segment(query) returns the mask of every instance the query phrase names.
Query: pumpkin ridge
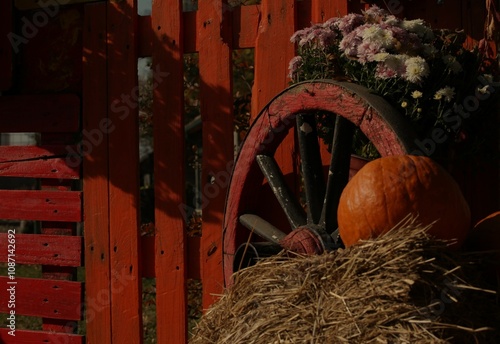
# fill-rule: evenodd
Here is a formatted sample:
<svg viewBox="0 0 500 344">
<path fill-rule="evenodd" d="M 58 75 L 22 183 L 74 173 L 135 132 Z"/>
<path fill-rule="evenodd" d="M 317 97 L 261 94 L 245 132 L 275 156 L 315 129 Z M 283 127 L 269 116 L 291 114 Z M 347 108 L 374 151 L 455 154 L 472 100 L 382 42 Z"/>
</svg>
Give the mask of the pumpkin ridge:
<svg viewBox="0 0 500 344">
<path fill-rule="evenodd" d="M 384 197 L 384 204 L 387 204 L 387 200 L 388 198 L 386 192 L 385 193 L 386 188 L 385 167 L 383 163 L 380 163 L 381 168 L 382 182 L 382 187 L 383 185 L 382 191 L 383 189 L 382 193 Z M 392 223 L 391 220 L 389 212 L 389 207 L 383 207 L 385 208 L 386 218 L 386 223 Z"/>
<path fill-rule="evenodd" d="M 346 246 L 354 245 L 358 240 L 372 238 L 384 233 L 394 227 L 401 219 L 410 214 L 417 216 L 422 225 L 435 224 L 429 228 L 429 234 L 443 240 L 456 240 L 452 247 L 458 248 L 464 241 L 470 226 L 470 209 L 455 180 L 443 167 L 428 157 L 407 156 L 390 156 L 371 161 L 356 174 L 343 191 L 338 208 L 338 226 L 340 235 Z"/>
</svg>

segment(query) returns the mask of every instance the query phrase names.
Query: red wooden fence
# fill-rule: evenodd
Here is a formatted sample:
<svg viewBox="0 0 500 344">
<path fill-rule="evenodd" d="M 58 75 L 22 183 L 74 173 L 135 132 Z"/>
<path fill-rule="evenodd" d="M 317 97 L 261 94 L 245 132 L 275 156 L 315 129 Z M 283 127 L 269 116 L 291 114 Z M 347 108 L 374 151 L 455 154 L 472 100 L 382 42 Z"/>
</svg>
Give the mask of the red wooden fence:
<svg viewBox="0 0 500 344">
<path fill-rule="evenodd" d="M 15 330 L 15 337 L 9 333 L 13 328 L 0 328 L 0 338 L 3 343 L 41 342 L 82 343 L 83 337 L 72 334 L 77 322 L 82 319 L 83 283 L 74 281 L 75 268 L 83 266 L 82 255 L 83 238 L 76 235 L 76 223 L 82 221 L 82 192 L 71 188 L 74 181 L 80 179 L 80 169 L 67 164 L 68 147 L 74 147 L 75 141 L 74 135 L 80 131 L 80 98 L 74 95 L 27 96 L 20 95 L 0 97 L 0 127 L 2 132 L 38 132 L 41 137 L 41 146 L 0 146 L 0 178 L 13 177 L 22 177 L 39 178 L 42 190 L 0 190 L 0 219 L 41 221 L 41 234 L 27 234 L 15 233 L 15 241 L 8 241 L 8 233 L 0 233 L 0 261 L 15 264 L 13 268 L 18 268 L 21 264 L 42 265 L 42 278 L 22 278 L 15 274 L 0 277 L 0 282 L 4 287 L 0 289 L 0 312 L 11 315 L 10 311 L 15 311 L 15 316 L 23 315 L 43 318 L 43 332 L 37 331 Z"/>
<path fill-rule="evenodd" d="M 56 332 L 25 331 L 13 340 L 4 328 L 0 330 L 0 338 L 3 342 L 18 343 L 20 338 L 36 342 L 97 343 L 141 343 L 143 335 L 141 300 L 142 277 L 156 277 L 156 343 L 185 343 L 188 337 L 186 280 L 189 276 L 201 278 L 203 286 L 203 307 L 209 307 L 223 290 L 222 263 L 222 226 L 228 169 L 233 158 L 233 118 L 232 53 L 234 49 L 255 48 L 255 77 L 252 100 L 252 119 L 274 95 L 287 86 L 288 62 L 296 53 L 289 39 L 295 30 L 337 15 L 361 11 L 361 1 L 333 0 L 262 0 L 260 5 L 231 7 L 223 0 L 201 1 L 196 12 L 183 12 L 180 0 L 154 1 L 152 15 L 138 18 L 135 0 L 125 0 L 71 5 L 83 18 L 81 34 L 83 78 L 81 82 L 82 116 L 81 126 L 72 119 L 81 112 L 72 95 L 0 97 L 0 132 L 15 131 L 57 133 L 42 135 L 42 147 L 0 147 L 0 176 L 28 176 L 42 179 L 42 190 L 0 191 L 0 209 L 0 219 L 16 218 L 42 220 L 42 235 L 18 235 L 18 264 L 44 264 L 43 279 L 19 279 L 20 290 L 29 294 L 19 305 L 19 312 L 45 318 L 43 330 Z M 202 191 L 209 201 L 203 209 L 202 239 L 186 237 L 185 223 L 179 206 L 185 203 L 184 186 L 183 53 L 199 53 L 200 91 L 203 136 Z M 137 57 L 152 56 L 155 83 L 153 112 L 154 138 L 155 236 L 141 237 L 139 227 L 139 176 L 137 84 Z M 464 0 L 438 5 L 436 1 L 402 2 L 396 7 L 407 17 L 428 19 L 435 27 L 464 27 L 474 41 L 481 39 L 484 10 Z M 85 269 L 86 337 L 65 333 L 73 331 L 67 324 L 78 319 L 83 288 L 79 282 L 48 280 L 54 277 L 71 279 L 74 267 L 81 265 L 82 247 Z M 11 65 L 12 51 L 3 39 L 0 46 L 0 90 L 9 90 L 13 80 Z M 83 165 L 73 156 L 60 156 L 75 142 L 69 142 L 67 132 L 82 132 Z M 292 166 L 294 148 L 292 136 L 276 154 L 278 164 Z M 73 223 L 81 221 L 82 193 L 83 203 L 84 237 L 76 237 Z M 72 191 L 68 181 L 80 179 L 80 166 L 83 172 L 83 190 Z M 11 21 L 2 18 L 0 28 L 3 37 L 12 30 Z M 6 289 L 1 287 L 0 312 L 6 312 Z M 4 233 L 0 237 L 1 260 L 5 261 L 6 237 Z M 10 1 L 1 1 L 0 13 L 10 13 Z M 38 300 L 37 308 L 25 300 Z M 0 277 L 0 285 L 6 285 L 5 277 Z"/>
</svg>

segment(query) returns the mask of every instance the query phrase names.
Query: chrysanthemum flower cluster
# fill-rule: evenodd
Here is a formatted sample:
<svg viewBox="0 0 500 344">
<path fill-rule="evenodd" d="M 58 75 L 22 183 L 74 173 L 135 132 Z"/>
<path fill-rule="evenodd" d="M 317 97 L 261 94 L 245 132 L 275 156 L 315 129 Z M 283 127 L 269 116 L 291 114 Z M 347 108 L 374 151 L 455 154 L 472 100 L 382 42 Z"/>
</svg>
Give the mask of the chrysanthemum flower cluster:
<svg viewBox="0 0 500 344">
<path fill-rule="evenodd" d="M 481 55 L 478 50 L 470 51 L 464 48 L 465 36 L 461 31 L 434 30 L 422 19 L 408 20 L 400 19 L 376 6 L 372 6 L 361 14 L 352 13 L 342 17 L 336 17 L 296 32 L 291 38 L 291 42 L 298 45 L 298 55 L 290 61 L 289 75 L 293 82 L 324 78 L 343 79 L 361 84 L 384 97 L 414 122 L 421 132 L 432 127 L 441 126 L 458 137 L 464 126 L 457 128 L 446 121 L 445 115 L 462 99 L 479 91 L 477 79 L 481 63 Z"/>
</svg>

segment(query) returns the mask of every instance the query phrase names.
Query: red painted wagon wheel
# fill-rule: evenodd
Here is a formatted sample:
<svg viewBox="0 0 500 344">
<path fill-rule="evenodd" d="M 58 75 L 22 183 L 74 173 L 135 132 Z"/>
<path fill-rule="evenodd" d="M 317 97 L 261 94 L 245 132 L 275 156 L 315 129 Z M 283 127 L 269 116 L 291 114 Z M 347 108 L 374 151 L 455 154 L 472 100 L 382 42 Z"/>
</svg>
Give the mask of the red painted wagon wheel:
<svg viewBox="0 0 500 344">
<path fill-rule="evenodd" d="M 223 237 L 225 285 L 230 285 L 233 272 L 249 257 L 252 250 L 273 251 L 282 247 L 305 253 L 318 253 L 335 247 L 336 243 L 332 234 L 337 228 L 336 211 L 340 195 L 348 180 L 350 164 L 352 139 L 357 126 L 373 144 L 382 156 L 404 154 L 412 151 L 416 136 L 406 119 L 383 99 L 358 84 L 328 80 L 311 81 L 293 85 L 274 98 L 261 112 L 252 125 L 241 147 L 235 163 L 228 191 L 224 219 Z M 273 155 L 292 127 L 296 127 L 300 158 L 301 172 L 305 194 L 306 211 L 289 187 Z M 328 177 L 324 178 L 315 114 L 319 111 L 335 116 L 334 131 Z M 256 213 L 257 203 L 267 202 L 257 195 L 265 177 L 286 218 L 290 228 L 276 228 L 270 215 L 265 218 Z M 246 246 L 251 231 L 255 233 L 265 242 Z"/>
</svg>

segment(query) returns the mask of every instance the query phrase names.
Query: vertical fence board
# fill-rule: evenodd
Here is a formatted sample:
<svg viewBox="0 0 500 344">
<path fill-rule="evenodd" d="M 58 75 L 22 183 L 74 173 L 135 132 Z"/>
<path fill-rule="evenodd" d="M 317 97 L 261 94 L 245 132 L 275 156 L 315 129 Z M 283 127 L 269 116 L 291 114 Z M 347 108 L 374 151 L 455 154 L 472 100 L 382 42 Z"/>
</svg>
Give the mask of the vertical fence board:
<svg viewBox="0 0 500 344">
<path fill-rule="evenodd" d="M 110 278 L 109 212 L 108 197 L 108 157 L 107 134 L 103 132 L 103 143 L 93 147 L 92 151 L 84 156 L 83 164 L 84 224 L 85 228 L 84 235 L 86 297 L 85 301 L 86 309 L 86 338 L 88 344 L 111 343 L 111 329 Z M 106 3 L 89 4 L 85 6 L 83 73 L 83 129 L 89 131 L 98 130 L 100 123 L 105 123 L 107 116 L 107 77 L 106 54 Z M 102 295 L 107 296 L 107 301 L 101 302 Z"/>
<path fill-rule="evenodd" d="M 232 93 L 232 55 L 231 44 L 232 36 L 229 15 L 229 7 L 220 0 L 204 1 L 199 3 L 198 20 L 199 67 L 201 83 L 200 88 L 202 124 L 203 136 L 202 191 L 203 224 L 200 251 L 200 257 L 202 268 L 203 298 L 203 307 L 208 307 L 215 299 L 214 294 L 220 294 L 223 288 L 222 259 L 222 223 L 225 199 L 231 164 L 233 157 L 233 133 L 234 129 L 232 111 L 233 104 Z"/>
<path fill-rule="evenodd" d="M 254 119 L 267 103 L 277 94 L 289 85 L 288 71 L 289 62 L 295 54 L 295 46 L 290 42 L 290 38 L 297 29 L 297 10 L 295 6 L 296 2 L 292 0 L 263 0 L 261 6 L 261 16 L 255 50 L 255 78 L 252 93 L 251 118 Z M 276 151 L 274 156 L 284 175 L 287 183 L 292 190 L 298 191 L 299 182 L 297 156 L 294 141 L 294 131 L 293 128 Z M 258 211 L 262 211 L 262 214 L 271 214 L 281 213 L 276 202 L 267 202 L 259 205 Z M 275 226 L 287 226 L 285 222 L 276 219 Z"/>
<path fill-rule="evenodd" d="M 13 29 L 12 20 L 13 19 L 12 12 L 12 1 L 2 1 L 0 4 L 0 13 L 2 13 L 2 19 L 0 22 L 0 91 L 8 90 L 11 86 L 12 82 L 12 46 L 10 40 L 16 37 L 10 35 Z"/>
<path fill-rule="evenodd" d="M 184 174 L 184 161 L 183 80 L 183 23 L 182 2 L 178 0 L 153 2 L 152 25 L 154 33 L 153 48 L 154 94 L 153 109 L 154 151 L 155 215 L 156 240 L 155 249 L 157 336 L 157 343 L 187 343 L 187 307 L 186 284 L 187 273 L 186 258 L 186 235 L 184 218 L 181 214 L 185 191 Z"/>
<path fill-rule="evenodd" d="M 337 17 L 346 15 L 350 9 L 349 6 L 352 1 L 348 2 L 347 0 L 334 0 L 326 1 L 316 0 L 312 0 L 312 22 L 315 23 L 323 22 L 327 20 L 332 17 Z"/>
<path fill-rule="evenodd" d="M 263 0 L 261 6 L 261 19 L 258 29 L 259 32 L 256 40 L 255 53 L 255 71 L 254 84 L 252 98 L 252 119 L 254 119 L 262 108 L 278 93 L 287 87 L 289 81 L 288 74 L 288 62 L 295 55 L 294 46 L 290 41 L 290 38 L 296 30 L 296 20 L 295 1 L 291 0 Z"/>
<path fill-rule="evenodd" d="M 108 117 L 114 128 L 108 135 L 109 156 L 108 160 L 109 172 L 109 211 L 111 294 L 112 343 L 140 343 L 142 339 L 142 283 L 139 260 L 140 250 L 138 214 L 139 210 L 139 168 L 138 135 L 138 90 L 137 61 L 138 57 L 136 40 L 137 36 L 137 5 L 135 0 L 107 2 L 108 60 L 108 103 L 110 107 Z"/>
</svg>

